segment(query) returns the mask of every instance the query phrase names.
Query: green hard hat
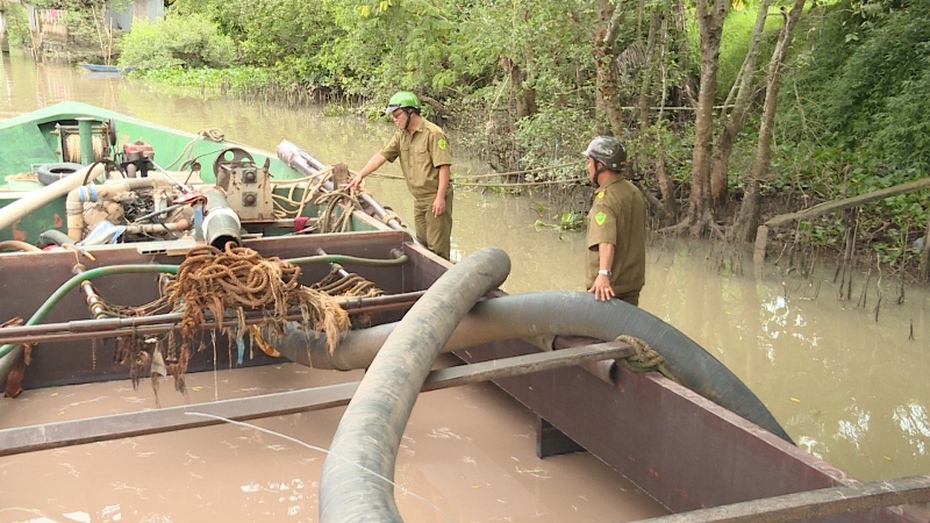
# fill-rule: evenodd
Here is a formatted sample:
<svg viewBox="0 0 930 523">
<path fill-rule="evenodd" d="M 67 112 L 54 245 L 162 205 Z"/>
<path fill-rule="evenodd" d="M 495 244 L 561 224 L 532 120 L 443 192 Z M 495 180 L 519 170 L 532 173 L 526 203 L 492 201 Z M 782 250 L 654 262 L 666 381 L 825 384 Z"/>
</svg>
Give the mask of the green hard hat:
<svg viewBox="0 0 930 523">
<path fill-rule="evenodd" d="M 412 108 L 418 111 L 420 110 L 420 102 L 414 93 L 407 91 L 400 91 L 392 96 L 385 110 L 385 114 L 390 115 L 396 110 L 400 108 Z"/>
<path fill-rule="evenodd" d="M 583 154 L 603 163 L 607 168 L 613 171 L 619 171 L 626 163 L 627 158 L 625 149 L 617 138 L 610 136 L 597 136 L 592 140 Z"/>
</svg>

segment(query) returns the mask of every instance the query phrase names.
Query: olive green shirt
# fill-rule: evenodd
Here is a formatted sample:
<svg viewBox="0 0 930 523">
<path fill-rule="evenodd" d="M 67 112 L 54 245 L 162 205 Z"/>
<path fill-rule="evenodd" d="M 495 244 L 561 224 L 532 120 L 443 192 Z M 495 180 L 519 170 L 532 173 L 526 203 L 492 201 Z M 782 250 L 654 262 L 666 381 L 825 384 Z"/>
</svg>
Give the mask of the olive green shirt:
<svg viewBox="0 0 930 523">
<path fill-rule="evenodd" d="M 587 288 L 591 287 L 598 274 L 599 266 L 599 258 L 598 247 L 600 243 L 611 243 L 616 247 L 611 268 L 612 273 L 611 286 L 615 294 L 620 295 L 640 290 L 645 282 L 645 233 L 646 209 L 645 200 L 640 190 L 627 179 L 616 176 L 595 191 L 592 207 L 588 215 L 588 225 L 586 239 L 586 270 Z"/>
<path fill-rule="evenodd" d="M 391 162 L 400 157 L 400 165 L 410 193 L 416 198 L 436 197 L 439 186 L 439 166 L 453 164 L 448 140 L 440 127 L 424 118 L 413 134 L 399 128 L 379 153 Z"/>
</svg>

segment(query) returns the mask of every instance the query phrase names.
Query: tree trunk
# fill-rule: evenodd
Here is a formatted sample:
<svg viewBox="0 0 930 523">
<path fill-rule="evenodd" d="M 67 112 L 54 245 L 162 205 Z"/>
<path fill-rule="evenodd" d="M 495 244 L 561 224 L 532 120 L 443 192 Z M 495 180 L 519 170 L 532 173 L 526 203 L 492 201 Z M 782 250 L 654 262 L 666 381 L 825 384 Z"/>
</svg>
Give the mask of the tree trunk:
<svg viewBox="0 0 930 523">
<path fill-rule="evenodd" d="M 753 241 L 760 221 L 761 203 L 758 193 L 761 183 L 767 179 L 771 158 L 771 148 L 772 128 L 777 110 L 777 97 L 782 66 L 792 37 L 793 30 L 802 12 L 805 0 L 795 0 L 790 13 L 781 12 L 785 18 L 785 23 L 781 31 L 769 65 L 766 81 L 766 93 L 757 146 L 756 154 L 750 174 L 750 189 L 744 198 L 734 227 L 737 232 L 737 237 L 749 242 Z"/>
<path fill-rule="evenodd" d="M 606 134 L 619 134 L 624 128 L 621 108 L 619 102 L 619 87 L 617 71 L 614 64 L 616 58 L 613 50 L 622 16 L 623 1 L 618 1 L 615 6 L 610 0 L 597 0 L 597 19 L 593 36 L 593 52 L 596 71 L 596 125 L 599 133 Z"/>
<path fill-rule="evenodd" d="M 854 196 L 823 202 L 800 211 L 778 215 L 768 220 L 763 224 L 771 228 L 780 227 L 799 220 L 808 220 L 826 214 L 861 206 L 870 203 L 899 195 L 930 188 L 930 176 L 920 179 Z"/>
<path fill-rule="evenodd" d="M 713 122 L 713 110 L 717 72 L 719 65 L 719 50 L 724 21 L 730 0 L 697 0 L 697 15 L 700 32 L 701 52 L 701 72 L 697 106 L 695 113 L 695 141 L 692 162 L 692 181 L 689 216 L 692 235 L 702 236 L 712 221 L 710 181 Z"/>
<path fill-rule="evenodd" d="M 678 219 L 678 213 L 677 200 L 674 193 L 674 185 L 672 180 L 667 171 L 667 165 L 663 141 L 659 140 L 657 144 L 658 148 L 656 163 L 656 172 L 660 193 L 662 196 L 662 207 L 664 211 L 663 225 L 671 225 Z"/>
<path fill-rule="evenodd" d="M 755 90 L 754 76 L 767 12 L 771 0 L 761 0 L 758 14 L 747 53 L 737 79 L 724 105 L 728 106 L 736 90 L 736 97 L 732 111 L 723 108 L 721 120 L 722 124 L 715 146 L 712 161 L 711 186 L 712 198 L 715 211 L 721 211 L 727 202 L 729 184 L 728 179 L 729 161 L 736 138 L 745 124 L 752 95 Z"/>
<path fill-rule="evenodd" d="M 642 69 L 643 73 L 641 86 L 638 103 L 639 124 L 641 135 L 649 126 L 651 121 L 652 91 L 652 82 L 656 70 L 663 65 L 659 61 L 655 59 L 656 51 L 656 35 L 659 29 L 663 16 L 659 8 L 654 7 L 651 12 L 650 23 L 644 56 L 645 56 L 645 62 Z"/>
<path fill-rule="evenodd" d="M 510 97 L 513 121 L 517 121 L 527 116 L 534 115 L 537 111 L 535 92 L 532 88 L 525 88 L 524 84 L 526 76 L 522 68 L 505 55 L 501 55 L 499 61 L 502 68 L 507 74 L 511 84 Z"/>
</svg>

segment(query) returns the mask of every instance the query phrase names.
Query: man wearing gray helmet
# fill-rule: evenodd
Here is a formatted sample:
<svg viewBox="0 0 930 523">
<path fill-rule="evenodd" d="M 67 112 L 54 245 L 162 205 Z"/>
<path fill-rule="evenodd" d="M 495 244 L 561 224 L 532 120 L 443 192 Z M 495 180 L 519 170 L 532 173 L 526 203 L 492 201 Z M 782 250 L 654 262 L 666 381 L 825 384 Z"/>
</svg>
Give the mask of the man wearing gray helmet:
<svg viewBox="0 0 930 523">
<path fill-rule="evenodd" d="M 589 178 L 595 187 L 592 207 L 589 213 L 586 240 L 586 275 L 588 291 L 594 294 L 596 299 L 604 301 L 616 298 L 637 306 L 640 292 L 645 282 L 645 260 L 646 210 L 645 199 L 641 192 L 625 175 L 626 151 L 618 139 L 608 136 L 599 136 L 593 139 L 583 154 L 587 157 L 587 167 Z"/>
</svg>

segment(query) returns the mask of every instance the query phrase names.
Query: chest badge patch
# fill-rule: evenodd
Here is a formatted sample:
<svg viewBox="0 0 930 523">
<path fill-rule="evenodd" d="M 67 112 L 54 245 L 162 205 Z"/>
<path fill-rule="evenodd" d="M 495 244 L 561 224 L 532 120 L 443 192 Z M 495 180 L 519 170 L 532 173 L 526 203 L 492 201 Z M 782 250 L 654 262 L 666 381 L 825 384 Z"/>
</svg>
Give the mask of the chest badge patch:
<svg viewBox="0 0 930 523">
<path fill-rule="evenodd" d="M 437 144 L 439 148 L 444 150 L 447 147 L 447 143 L 445 139 L 440 139 Z"/>
<path fill-rule="evenodd" d="M 603 225 L 606 219 L 607 215 L 602 211 L 595 214 L 595 222 L 599 225 Z"/>
</svg>

